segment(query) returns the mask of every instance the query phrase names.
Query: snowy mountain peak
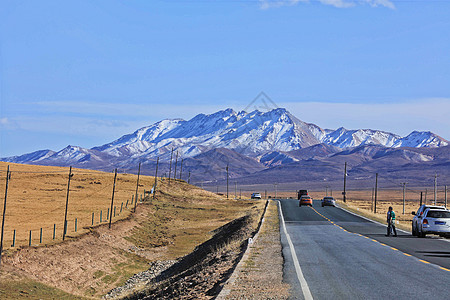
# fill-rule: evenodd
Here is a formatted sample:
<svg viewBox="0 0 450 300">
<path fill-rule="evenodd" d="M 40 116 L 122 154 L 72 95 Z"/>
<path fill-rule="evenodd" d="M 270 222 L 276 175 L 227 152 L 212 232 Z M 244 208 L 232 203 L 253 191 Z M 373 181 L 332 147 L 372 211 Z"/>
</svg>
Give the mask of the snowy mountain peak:
<svg viewBox="0 0 450 300">
<path fill-rule="evenodd" d="M 365 129 L 348 130 L 343 127 L 334 130 L 322 128 L 314 124 L 306 123 L 300 120 L 284 108 L 278 108 L 265 112 L 255 110 L 251 112 L 241 111 L 237 112 L 229 108 L 210 114 L 199 114 L 187 121 L 182 119 L 166 119 L 141 128 L 130 134 L 125 135 L 110 143 L 90 149 L 86 149 L 75 146 L 69 146 L 56 153 L 50 150 L 40 151 L 18 157 L 4 158 L 3 161 L 32 162 L 49 161 L 53 163 L 66 164 L 74 162 L 104 161 L 119 160 L 125 164 L 129 161 L 134 161 L 159 157 L 164 160 L 170 158 L 170 153 L 172 148 L 176 149 L 181 157 L 192 157 L 217 148 L 225 148 L 253 158 L 261 157 L 271 163 L 288 161 L 293 158 L 287 157 L 284 153 L 320 144 L 346 149 L 368 145 L 380 145 L 384 147 L 440 147 L 448 145 L 448 141 L 431 132 L 421 132 L 415 131 L 403 138 L 395 134 L 379 130 Z"/>
<path fill-rule="evenodd" d="M 392 147 L 412 147 L 423 148 L 421 147 L 428 148 L 441 147 L 449 145 L 449 141 L 448 141 L 437 135 L 429 131 L 424 131 L 420 132 L 418 131 L 414 131 L 407 136 L 398 140 Z"/>
</svg>

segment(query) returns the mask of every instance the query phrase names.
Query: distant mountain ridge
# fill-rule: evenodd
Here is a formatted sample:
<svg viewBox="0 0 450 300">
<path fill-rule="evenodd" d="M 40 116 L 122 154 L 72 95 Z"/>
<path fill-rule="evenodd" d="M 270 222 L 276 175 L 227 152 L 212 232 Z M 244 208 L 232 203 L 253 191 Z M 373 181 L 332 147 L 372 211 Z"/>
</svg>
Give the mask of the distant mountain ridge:
<svg viewBox="0 0 450 300">
<path fill-rule="evenodd" d="M 248 113 L 243 111 L 237 112 L 229 108 L 209 115 L 200 114 L 189 120 L 175 119 L 167 119 L 139 129 L 116 140 L 106 144 L 88 149 L 77 146 L 69 146 L 57 152 L 50 150 L 42 150 L 18 156 L 2 158 L 0 160 L 8 162 L 64 166 L 74 166 L 95 169 L 107 170 L 117 167 L 131 170 L 140 162 L 151 164 L 159 157 L 162 164 L 166 163 L 170 158 L 172 148 L 178 152 L 178 156 L 186 160 L 187 166 L 203 170 L 207 164 L 206 159 L 216 160 L 225 157 L 235 162 L 239 161 L 256 172 L 271 167 L 298 163 L 302 161 L 322 159 L 333 157 L 336 162 L 340 156 L 350 155 L 352 151 L 366 151 L 366 156 L 358 154 L 359 160 L 376 155 L 380 156 L 382 151 L 393 152 L 385 149 L 404 149 L 399 152 L 417 161 L 429 161 L 431 156 L 407 149 L 433 149 L 448 146 L 450 142 L 431 132 L 422 132 L 414 131 L 405 137 L 384 131 L 369 129 L 348 130 L 342 127 L 335 130 L 323 129 L 315 124 L 303 122 L 283 108 L 279 108 L 266 112 L 256 110 Z M 249 171 L 238 171 L 236 175 L 249 175 Z M 196 163 L 204 167 L 194 167 Z"/>
</svg>

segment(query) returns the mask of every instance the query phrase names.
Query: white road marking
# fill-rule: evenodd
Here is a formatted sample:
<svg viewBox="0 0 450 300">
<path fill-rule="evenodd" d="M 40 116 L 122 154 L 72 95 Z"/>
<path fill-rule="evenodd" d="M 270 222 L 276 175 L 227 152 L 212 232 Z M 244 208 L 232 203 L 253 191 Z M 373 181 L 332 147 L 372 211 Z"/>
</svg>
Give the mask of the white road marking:
<svg viewBox="0 0 450 300">
<path fill-rule="evenodd" d="M 343 210 L 355 216 L 357 216 L 364 219 L 379 225 L 383 226 L 387 228 L 387 225 L 374 220 L 368 218 L 361 215 L 359 215 L 344 208 L 339 206 L 337 206 L 338 208 Z M 407 234 L 411 234 L 412 233 L 401 229 L 398 229 L 396 230 Z"/>
<path fill-rule="evenodd" d="M 361 215 L 359 215 L 350 211 L 339 206 L 337 206 L 338 208 L 343 210 L 351 214 L 362 218 L 369 221 L 383 226 L 387 228 L 387 225 L 376 221 L 368 218 Z M 434 238 L 437 240 L 441 240 L 446 242 L 450 242 L 450 240 L 449 240 L 445 238 Z M 400 229 L 398 229 L 396 230 L 407 234 L 411 234 L 411 232 Z"/>
<path fill-rule="evenodd" d="M 308 285 L 304 277 L 297 257 L 294 246 L 288 233 L 286 228 L 283 214 L 281 205 L 281 201 L 278 201 L 283 229 L 287 239 L 292 257 L 299 282 L 305 299 L 308 300 L 312 300 L 313 298 Z"/>
</svg>

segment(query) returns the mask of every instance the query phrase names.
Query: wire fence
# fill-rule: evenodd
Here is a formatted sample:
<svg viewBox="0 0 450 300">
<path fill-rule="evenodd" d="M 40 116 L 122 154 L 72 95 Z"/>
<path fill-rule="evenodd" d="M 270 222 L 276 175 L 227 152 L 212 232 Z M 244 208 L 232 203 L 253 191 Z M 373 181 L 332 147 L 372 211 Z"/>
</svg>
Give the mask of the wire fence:
<svg viewBox="0 0 450 300">
<path fill-rule="evenodd" d="M 48 167 L 49 171 L 33 171 L 34 166 L 26 165 L 13 165 L 7 178 L 8 173 L 2 170 L 0 174 L 0 194 L 5 196 L 0 203 L 0 211 L 5 212 L 3 234 L 3 249 L 54 243 L 62 241 L 63 236 L 72 237 L 88 232 L 92 226 L 96 226 L 128 217 L 138 201 L 142 202 L 149 193 L 154 184 L 154 177 L 141 177 L 138 183 L 136 175 L 124 173 L 117 174 L 117 181 L 114 188 L 114 174 L 96 171 L 73 169 L 69 187 L 68 168 Z M 4 183 L 8 181 L 7 197 Z M 66 200 L 67 202 L 67 216 L 65 224 L 65 216 Z M 115 201 L 111 207 L 113 192 Z"/>
</svg>

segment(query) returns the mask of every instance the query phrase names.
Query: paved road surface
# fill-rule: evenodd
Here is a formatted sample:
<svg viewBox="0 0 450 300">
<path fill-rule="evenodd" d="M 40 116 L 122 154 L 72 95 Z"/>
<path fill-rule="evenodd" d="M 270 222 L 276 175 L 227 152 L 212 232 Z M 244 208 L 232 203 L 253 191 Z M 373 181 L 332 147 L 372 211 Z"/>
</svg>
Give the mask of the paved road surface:
<svg viewBox="0 0 450 300">
<path fill-rule="evenodd" d="M 436 299 L 450 299 L 450 242 L 434 238 L 419 239 L 398 231 L 399 237 L 385 237 L 386 227 L 361 218 L 338 208 L 328 207 L 321 208 L 320 201 L 314 201 L 313 207 L 298 207 L 298 200 L 280 200 L 288 237 L 281 226 L 283 250 L 285 261 L 285 280 L 292 285 L 292 299 L 303 299 L 311 295 L 313 299 L 409 299 L 413 298 Z M 295 269 L 296 265 L 296 259 L 301 271 Z M 293 246 L 295 255 L 291 251 Z"/>
</svg>

